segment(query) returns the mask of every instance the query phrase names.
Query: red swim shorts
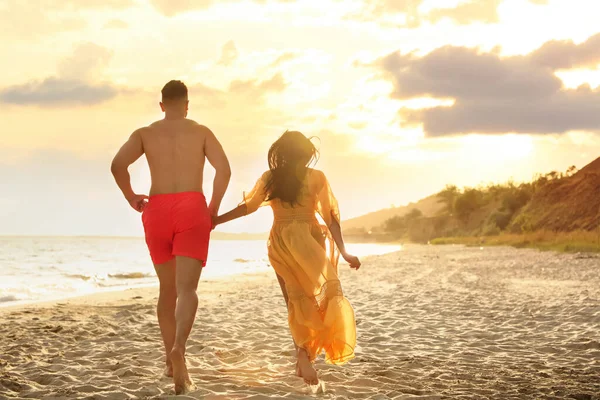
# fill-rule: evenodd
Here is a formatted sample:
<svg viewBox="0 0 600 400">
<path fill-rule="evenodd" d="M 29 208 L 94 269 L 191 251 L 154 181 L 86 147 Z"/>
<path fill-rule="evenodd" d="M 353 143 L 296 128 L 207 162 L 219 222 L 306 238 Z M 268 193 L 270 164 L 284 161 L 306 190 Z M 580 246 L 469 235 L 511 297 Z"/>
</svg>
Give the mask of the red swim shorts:
<svg viewBox="0 0 600 400">
<path fill-rule="evenodd" d="M 184 256 L 200 260 L 206 265 L 212 221 L 207 207 L 206 200 L 203 194 L 199 192 L 182 192 L 170 194 L 160 194 L 151 196 L 143 211 L 142 218 L 147 246 L 154 264 L 164 264 L 175 256 Z"/>
</svg>

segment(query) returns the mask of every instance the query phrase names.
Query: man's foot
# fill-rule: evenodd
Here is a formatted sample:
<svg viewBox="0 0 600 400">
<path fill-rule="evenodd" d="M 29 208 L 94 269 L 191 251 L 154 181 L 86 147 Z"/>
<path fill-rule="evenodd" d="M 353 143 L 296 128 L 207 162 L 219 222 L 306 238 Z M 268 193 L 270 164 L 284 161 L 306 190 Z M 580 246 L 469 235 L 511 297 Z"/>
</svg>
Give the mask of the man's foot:
<svg viewBox="0 0 600 400">
<path fill-rule="evenodd" d="M 164 376 L 172 378 L 173 376 L 173 366 L 171 361 L 168 357 L 164 371 Z M 186 363 L 187 366 L 187 361 L 184 355 L 184 360 Z"/>
<path fill-rule="evenodd" d="M 298 356 L 298 366 L 299 376 L 303 377 L 305 383 L 312 385 L 318 385 L 319 383 L 317 372 L 314 368 L 308 357 L 307 353 L 305 351 L 301 351 Z"/>
<path fill-rule="evenodd" d="M 175 394 L 180 395 L 188 393 L 194 389 L 194 385 L 190 378 L 186 365 L 184 354 L 179 348 L 174 347 L 170 354 L 170 357 L 173 369 L 173 380 L 175 388 Z"/>
</svg>

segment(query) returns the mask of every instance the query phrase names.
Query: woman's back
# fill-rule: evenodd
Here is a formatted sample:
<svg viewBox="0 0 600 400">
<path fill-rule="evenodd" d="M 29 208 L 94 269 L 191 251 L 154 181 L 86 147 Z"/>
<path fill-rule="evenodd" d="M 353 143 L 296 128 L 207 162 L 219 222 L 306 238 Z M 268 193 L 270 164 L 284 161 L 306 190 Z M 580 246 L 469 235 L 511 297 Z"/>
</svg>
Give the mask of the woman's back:
<svg viewBox="0 0 600 400">
<path fill-rule="evenodd" d="M 294 221 L 304 221 L 309 222 L 316 221 L 315 214 L 319 213 L 327 225 L 335 218 L 339 223 L 339 211 L 337 202 L 331 191 L 330 187 L 324 173 L 318 170 L 308 168 L 304 177 L 302 184 L 296 203 L 292 204 L 277 198 L 271 200 L 267 200 L 270 196 L 266 188 L 272 173 L 271 171 L 265 172 L 253 190 L 245 195 L 246 204 L 250 212 L 263 205 L 270 205 L 273 211 L 275 222 Z"/>
</svg>

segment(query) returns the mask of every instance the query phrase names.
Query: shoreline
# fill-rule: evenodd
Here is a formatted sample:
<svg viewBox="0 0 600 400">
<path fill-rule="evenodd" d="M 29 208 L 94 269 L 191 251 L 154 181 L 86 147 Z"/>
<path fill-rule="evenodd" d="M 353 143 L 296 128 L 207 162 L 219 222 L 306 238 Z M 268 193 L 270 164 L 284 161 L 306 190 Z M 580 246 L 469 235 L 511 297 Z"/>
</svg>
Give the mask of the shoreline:
<svg viewBox="0 0 600 400">
<path fill-rule="evenodd" d="M 26 238 L 23 242 L 18 239 L 13 242 L 9 239 L 5 248 L 10 251 L 12 242 L 19 250 L 22 257 L 5 257 L 7 269 L 1 275 L 5 274 L 4 286 L 0 290 L 0 310 L 9 307 L 56 301 L 99 293 L 114 292 L 147 287 L 158 287 L 159 283 L 144 245 L 140 243 L 120 243 L 120 239 L 104 238 L 99 240 L 74 239 L 62 240 Z M 273 271 L 268 262 L 267 247 L 265 241 L 252 241 L 246 240 L 238 244 L 231 244 L 227 241 L 213 241 L 213 253 L 206 268 L 203 270 L 201 282 L 206 281 L 227 280 L 236 275 L 250 275 Z M 400 246 L 389 246 L 378 244 L 356 243 L 350 245 L 360 258 L 401 250 Z M 17 260 L 29 256 L 36 248 L 43 254 L 38 258 L 32 259 L 37 275 L 31 276 L 31 269 L 23 266 L 23 262 Z"/>
<path fill-rule="evenodd" d="M 117 303 L 128 300 L 132 297 L 144 297 L 153 296 L 157 298 L 158 294 L 159 283 L 157 278 L 156 284 L 133 287 L 114 288 L 82 294 L 76 294 L 71 296 L 41 300 L 23 301 L 19 301 L 0 303 L 0 317 L 3 314 L 33 308 L 38 308 L 42 309 L 54 307 L 58 305 L 74 305 L 78 306 L 85 305 L 97 306 L 96 305 Z M 228 275 L 200 279 L 198 287 L 198 294 L 202 291 L 204 285 L 223 285 L 225 281 L 231 281 L 235 282 L 241 278 L 250 281 L 267 277 L 273 274 L 265 272 L 257 271 L 257 272 Z"/>
</svg>

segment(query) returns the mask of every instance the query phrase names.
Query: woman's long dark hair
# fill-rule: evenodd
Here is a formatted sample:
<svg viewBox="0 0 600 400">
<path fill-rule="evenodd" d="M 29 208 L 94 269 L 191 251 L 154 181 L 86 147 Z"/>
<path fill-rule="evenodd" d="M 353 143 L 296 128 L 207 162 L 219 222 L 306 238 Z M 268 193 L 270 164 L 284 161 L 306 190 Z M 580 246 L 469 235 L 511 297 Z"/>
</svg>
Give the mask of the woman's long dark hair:
<svg viewBox="0 0 600 400">
<path fill-rule="evenodd" d="M 298 131 L 286 131 L 271 147 L 268 153 L 268 162 L 271 173 L 266 185 L 267 200 L 279 199 L 293 206 L 299 201 L 304 179 L 309 165 L 318 159 L 318 152 L 311 140 Z"/>
</svg>

